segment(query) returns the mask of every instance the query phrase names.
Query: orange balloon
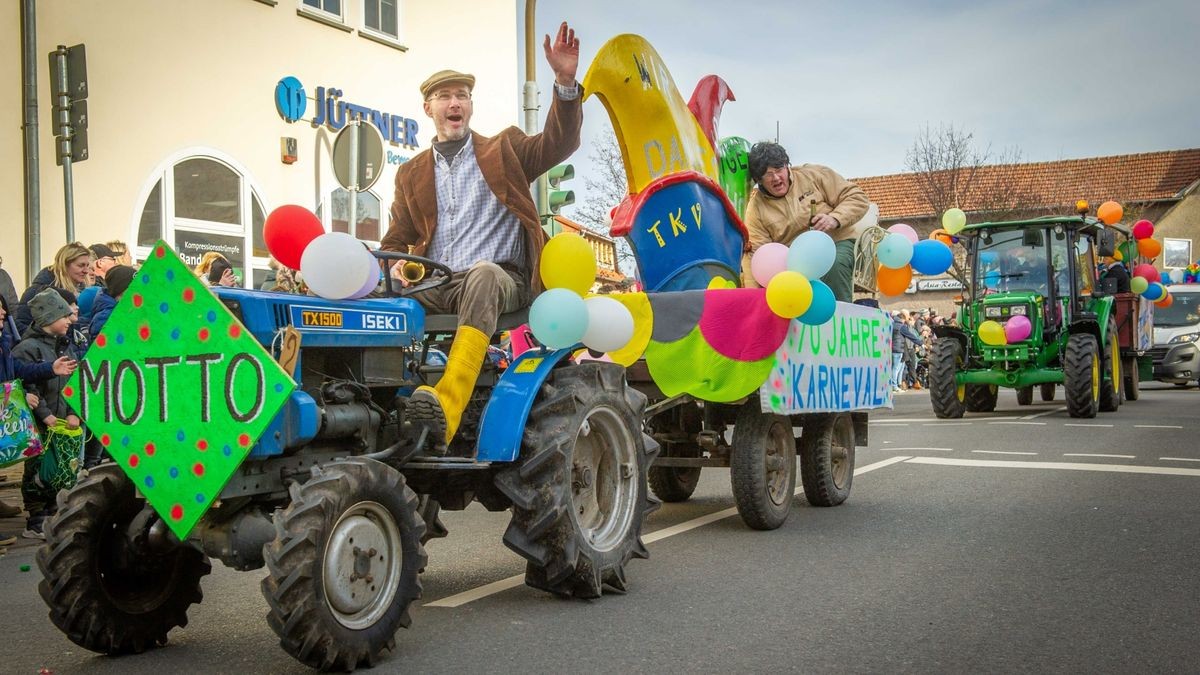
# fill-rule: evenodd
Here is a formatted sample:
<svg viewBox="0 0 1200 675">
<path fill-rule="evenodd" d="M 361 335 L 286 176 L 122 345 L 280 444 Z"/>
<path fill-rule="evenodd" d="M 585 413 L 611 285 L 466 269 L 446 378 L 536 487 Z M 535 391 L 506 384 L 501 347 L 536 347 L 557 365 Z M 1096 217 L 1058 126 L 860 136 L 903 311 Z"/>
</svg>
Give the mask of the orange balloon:
<svg viewBox="0 0 1200 675">
<path fill-rule="evenodd" d="M 1154 305 L 1159 308 L 1165 308 L 1170 307 L 1173 303 L 1173 298 L 1171 294 L 1167 292 L 1163 298 L 1158 301 L 1154 302 Z"/>
<path fill-rule="evenodd" d="M 930 239 L 940 241 L 948 246 L 953 246 L 953 241 L 952 236 L 948 234 L 945 230 L 940 228 L 932 231 L 929 237 Z"/>
<path fill-rule="evenodd" d="M 1146 238 L 1137 241 L 1137 245 L 1140 255 L 1149 259 L 1154 259 L 1162 252 L 1162 244 L 1158 241 L 1152 238 Z"/>
<path fill-rule="evenodd" d="M 1097 210 L 1097 216 L 1104 224 L 1111 225 L 1115 224 L 1121 220 L 1123 216 L 1123 208 L 1118 202 L 1112 201 L 1105 201 Z"/>
<path fill-rule="evenodd" d="M 910 265 L 895 269 L 880 265 L 877 272 L 877 285 L 880 292 L 889 296 L 897 296 L 903 294 L 910 284 L 912 277 L 912 269 Z"/>
</svg>

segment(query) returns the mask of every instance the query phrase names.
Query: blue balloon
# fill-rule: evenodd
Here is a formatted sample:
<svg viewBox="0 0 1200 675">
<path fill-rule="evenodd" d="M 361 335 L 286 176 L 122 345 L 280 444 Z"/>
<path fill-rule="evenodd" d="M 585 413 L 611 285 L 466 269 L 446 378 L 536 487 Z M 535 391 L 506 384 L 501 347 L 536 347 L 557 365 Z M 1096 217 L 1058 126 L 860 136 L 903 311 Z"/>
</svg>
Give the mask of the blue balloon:
<svg viewBox="0 0 1200 675">
<path fill-rule="evenodd" d="M 876 256 L 880 264 L 888 268 L 899 269 L 909 264 L 914 254 L 914 245 L 907 237 L 898 233 L 887 234 L 876 247 Z"/>
<path fill-rule="evenodd" d="M 993 290 L 999 287 L 1001 276 L 998 270 L 993 270 L 986 273 L 984 277 L 984 283 L 985 287 Z"/>
<path fill-rule="evenodd" d="M 828 273 L 836 258 L 836 245 L 827 233 L 816 230 L 808 230 L 795 238 L 789 246 L 786 265 L 787 269 L 798 272 L 810 280 L 818 279 Z"/>
<path fill-rule="evenodd" d="M 1162 284 L 1155 282 L 1149 284 L 1146 290 L 1142 294 L 1145 298 L 1151 301 L 1157 301 L 1162 299 L 1166 293 L 1166 289 Z"/>
<path fill-rule="evenodd" d="M 912 258 L 910 263 L 915 271 L 927 275 L 941 274 L 947 271 L 953 263 L 953 253 L 949 247 L 939 240 L 925 240 L 917 243 L 913 248 Z"/>
<path fill-rule="evenodd" d="M 1164 286 L 1172 283 L 1169 272 L 1165 271 L 1160 272 L 1160 281 Z"/>
<path fill-rule="evenodd" d="M 529 325 L 535 338 L 544 345 L 552 349 L 560 349 L 570 347 L 581 341 L 588 327 L 588 312 L 583 297 L 569 289 L 557 288 L 548 290 L 539 295 L 530 308 L 529 317 Z"/>
<path fill-rule="evenodd" d="M 830 287 L 822 281 L 810 280 L 813 295 L 812 302 L 808 310 L 797 318 L 800 322 L 810 325 L 819 325 L 831 320 L 836 310 L 836 299 Z"/>
</svg>

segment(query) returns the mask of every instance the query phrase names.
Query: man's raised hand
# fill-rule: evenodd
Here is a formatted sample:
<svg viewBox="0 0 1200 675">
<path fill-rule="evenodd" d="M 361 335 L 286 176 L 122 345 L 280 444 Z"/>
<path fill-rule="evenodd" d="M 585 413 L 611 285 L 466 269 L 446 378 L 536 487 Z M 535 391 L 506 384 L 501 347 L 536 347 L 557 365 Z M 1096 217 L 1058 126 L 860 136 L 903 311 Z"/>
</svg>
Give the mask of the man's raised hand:
<svg viewBox="0 0 1200 675">
<path fill-rule="evenodd" d="M 544 49 L 548 63 L 555 74 L 556 81 L 560 86 L 569 87 L 575 85 L 579 59 L 579 40 L 575 37 L 575 32 L 565 21 L 561 24 L 552 45 L 550 36 L 546 35 L 544 41 Z"/>
</svg>

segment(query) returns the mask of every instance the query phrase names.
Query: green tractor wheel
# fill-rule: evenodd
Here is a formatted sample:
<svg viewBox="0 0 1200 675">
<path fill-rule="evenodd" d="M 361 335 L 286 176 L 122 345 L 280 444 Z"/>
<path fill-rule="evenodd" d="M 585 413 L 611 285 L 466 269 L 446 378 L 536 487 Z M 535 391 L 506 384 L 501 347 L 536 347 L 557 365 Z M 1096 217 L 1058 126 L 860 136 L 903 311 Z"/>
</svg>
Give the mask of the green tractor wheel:
<svg viewBox="0 0 1200 675">
<path fill-rule="evenodd" d="M 961 418 L 966 410 L 965 401 L 965 386 L 961 386 L 956 383 L 955 374 L 963 365 L 962 347 L 958 341 L 950 337 L 943 337 L 934 344 L 930 360 L 929 379 L 930 397 L 935 415 L 939 418 Z"/>
<path fill-rule="evenodd" d="M 1099 410 L 1105 412 L 1115 412 L 1119 407 L 1122 399 L 1123 379 L 1121 371 L 1121 358 L 1115 319 L 1110 318 L 1108 323 L 1107 338 L 1103 355 L 1102 372 L 1102 380 L 1099 399 Z"/>
<path fill-rule="evenodd" d="M 1016 391 L 1018 405 L 1025 406 L 1031 405 L 1033 401 L 1033 385 L 1017 388 Z"/>
<path fill-rule="evenodd" d="M 1085 334 L 1070 335 L 1064 359 L 1064 385 L 1068 411 L 1071 417 L 1082 418 L 1093 418 L 1097 415 L 1101 386 L 1101 357 L 1096 337 Z"/>
<path fill-rule="evenodd" d="M 968 412 L 990 412 L 994 411 L 997 404 L 998 396 L 998 387 L 995 385 L 979 384 L 966 384 L 965 398 L 966 408 Z"/>
</svg>

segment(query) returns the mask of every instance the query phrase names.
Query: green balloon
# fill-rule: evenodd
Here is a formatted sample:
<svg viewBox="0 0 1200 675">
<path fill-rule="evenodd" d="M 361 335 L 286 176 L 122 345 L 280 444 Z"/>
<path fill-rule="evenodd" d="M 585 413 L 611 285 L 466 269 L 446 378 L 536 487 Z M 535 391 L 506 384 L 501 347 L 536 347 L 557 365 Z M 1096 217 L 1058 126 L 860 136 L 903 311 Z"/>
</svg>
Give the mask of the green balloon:
<svg viewBox="0 0 1200 675">
<path fill-rule="evenodd" d="M 1128 264 L 1133 264 L 1139 253 L 1136 242 L 1131 240 L 1120 244 L 1118 248 L 1122 257 L 1122 261 Z"/>
<path fill-rule="evenodd" d="M 943 229 L 949 234 L 954 235 L 960 232 L 965 228 L 967 221 L 965 212 L 956 207 L 948 209 L 943 215 L 942 220 Z"/>
<path fill-rule="evenodd" d="M 748 166 L 748 155 L 751 145 L 749 141 L 740 137 L 733 136 L 722 139 L 719 143 L 718 151 L 720 158 L 720 167 L 719 182 L 723 190 L 733 206 L 739 217 L 744 217 L 746 204 L 749 196 L 751 183 Z"/>
<path fill-rule="evenodd" d="M 1133 276 L 1130 280 L 1130 288 L 1131 292 L 1139 295 L 1145 292 L 1149 286 L 1149 282 L 1144 278 L 1140 276 Z"/>
</svg>

